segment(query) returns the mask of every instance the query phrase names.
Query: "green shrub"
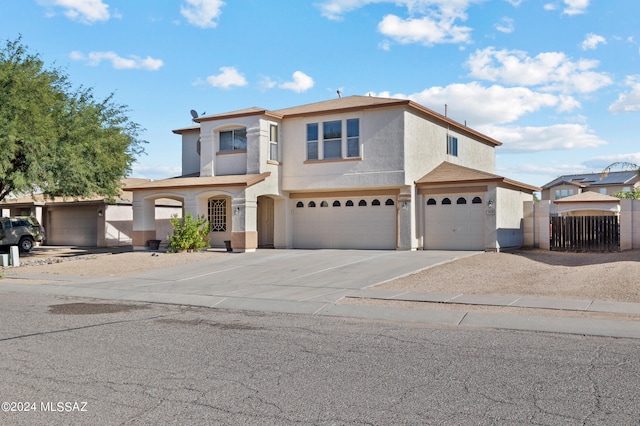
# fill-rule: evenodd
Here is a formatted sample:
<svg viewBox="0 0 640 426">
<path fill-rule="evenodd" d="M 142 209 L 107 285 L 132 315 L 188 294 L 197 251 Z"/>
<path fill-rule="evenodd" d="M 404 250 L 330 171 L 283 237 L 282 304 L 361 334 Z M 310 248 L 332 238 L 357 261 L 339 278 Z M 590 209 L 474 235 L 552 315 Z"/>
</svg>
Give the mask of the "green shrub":
<svg viewBox="0 0 640 426">
<path fill-rule="evenodd" d="M 175 215 L 170 218 L 170 222 L 173 227 L 173 234 L 168 237 L 168 248 L 170 252 L 193 251 L 200 251 L 209 247 L 208 237 L 210 226 L 209 221 L 202 216 L 194 218 L 191 213 L 187 213 L 182 219 Z"/>
</svg>

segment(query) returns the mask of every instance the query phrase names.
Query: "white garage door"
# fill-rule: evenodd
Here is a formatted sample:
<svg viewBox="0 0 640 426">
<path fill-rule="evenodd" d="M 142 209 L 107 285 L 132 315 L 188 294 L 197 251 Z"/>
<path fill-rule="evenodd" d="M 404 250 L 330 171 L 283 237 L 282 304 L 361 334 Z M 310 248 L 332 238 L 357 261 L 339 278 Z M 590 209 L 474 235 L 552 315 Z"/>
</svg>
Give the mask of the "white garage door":
<svg viewBox="0 0 640 426">
<path fill-rule="evenodd" d="M 46 230 L 46 244 L 51 245 L 91 246 L 96 246 L 97 242 L 97 215 L 96 208 L 75 208 L 49 210 L 48 214 L 49 218 Z"/>
<path fill-rule="evenodd" d="M 350 198 L 302 199 L 295 202 L 293 214 L 293 248 L 326 248 L 349 249 L 396 249 L 396 211 L 395 198 L 382 197 Z"/>
<path fill-rule="evenodd" d="M 426 197 L 424 209 L 424 248 L 442 250 L 484 250 L 485 246 L 484 231 L 484 207 L 482 194 L 474 194 L 472 195 L 463 195 Z"/>
</svg>

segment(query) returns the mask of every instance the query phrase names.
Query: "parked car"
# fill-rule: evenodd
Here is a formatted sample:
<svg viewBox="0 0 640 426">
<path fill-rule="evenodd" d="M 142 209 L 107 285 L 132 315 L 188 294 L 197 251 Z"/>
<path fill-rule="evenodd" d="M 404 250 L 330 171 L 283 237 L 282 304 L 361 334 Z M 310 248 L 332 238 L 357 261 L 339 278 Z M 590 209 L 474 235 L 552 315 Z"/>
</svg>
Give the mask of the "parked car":
<svg viewBox="0 0 640 426">
<path fill-rule="evenodd" d="M 28 252 L 33 249 L 35 242 L 42 242 L 45 238 L 45 230 L 39 223 L 36 218 L 25 216 L 21 217 L 0 218 L 0 246 L 11 246 L 18 245 L 20 252 Z"/>
</svg>

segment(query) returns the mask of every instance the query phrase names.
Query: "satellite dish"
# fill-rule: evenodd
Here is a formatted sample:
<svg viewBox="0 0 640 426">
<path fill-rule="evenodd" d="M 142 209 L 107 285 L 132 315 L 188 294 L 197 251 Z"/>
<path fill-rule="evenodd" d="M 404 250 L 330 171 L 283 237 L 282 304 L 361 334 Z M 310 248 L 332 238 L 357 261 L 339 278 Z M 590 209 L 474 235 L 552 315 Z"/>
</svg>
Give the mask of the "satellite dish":
<svg viewBox="0 0 640 426">
<path fill-rule="evenodd" d="M 191 115 L 193 119 L 194 119 L 198 118 L 198 114 L 196 110 L 192 109 L 190 112 Z"/>
</svg>

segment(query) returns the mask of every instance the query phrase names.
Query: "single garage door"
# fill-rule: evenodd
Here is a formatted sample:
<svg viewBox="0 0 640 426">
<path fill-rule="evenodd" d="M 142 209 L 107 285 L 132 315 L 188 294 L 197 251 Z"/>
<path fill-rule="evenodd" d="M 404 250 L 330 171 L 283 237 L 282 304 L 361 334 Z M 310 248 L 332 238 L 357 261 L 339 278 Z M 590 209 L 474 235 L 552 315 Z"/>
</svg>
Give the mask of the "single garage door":
<svg viewBox="0 0 640 426">
<path fill-rule="evenodd" d="M 424 248 L 438 250 L 484 250 L 485 246 L 484 231 L 484 207 L 482 194 L 474 194 L 472 195 L 462 195 L 427 197 L 424 209 Z"/>
<path fill-rule="evenodd" d="M 395 198 L 382 197 L 350 198 L 300 199 L 296 202 L 293 213 L 293 248 L 325 248 L 348 249 L 396 249 L 396 207 Z"/>
<path fill-rule="evenodd" d="M 97 245 L 97 215 L 95 207 L 87 208 L 81 208 L 75 207 L 50 210 L 48 212 L 48 225 L 46 229 L 46 244 L 51 245 L 66 245 L 92 247 Z"/>
</svg>

